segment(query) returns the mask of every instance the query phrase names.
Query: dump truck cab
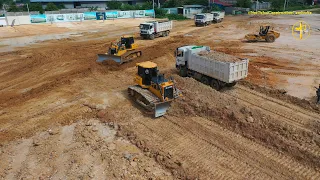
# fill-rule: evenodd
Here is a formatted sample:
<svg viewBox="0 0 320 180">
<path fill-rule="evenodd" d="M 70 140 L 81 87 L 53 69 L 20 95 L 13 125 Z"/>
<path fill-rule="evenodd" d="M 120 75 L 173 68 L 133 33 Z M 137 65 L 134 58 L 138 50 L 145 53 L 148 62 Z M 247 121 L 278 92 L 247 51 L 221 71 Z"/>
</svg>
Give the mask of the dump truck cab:
<svg viewBox="0 0 320 180">
<path fill-rule="evenodd" d="M 197 53 L 201 51 L 210 51 L 210 47 L 208 46 L 202 46 L 190 45 L 188 46 L 182 46 L 177 48 L 175 52 L 176 60 L 176 68 L 179 68 L 181 66 L 186 66 L 189 57 L 189 53 Z M 191 52 L 190 50 L 191 48 Z"/>
</svg>

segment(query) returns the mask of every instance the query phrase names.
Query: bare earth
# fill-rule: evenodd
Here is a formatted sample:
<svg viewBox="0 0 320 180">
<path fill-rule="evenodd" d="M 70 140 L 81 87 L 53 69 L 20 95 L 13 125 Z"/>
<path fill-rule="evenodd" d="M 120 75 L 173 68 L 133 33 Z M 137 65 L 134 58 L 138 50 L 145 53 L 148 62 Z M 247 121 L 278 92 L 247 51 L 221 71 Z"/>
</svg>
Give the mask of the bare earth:
<svg viewBox="0 0 320 180">
<path fill-rule="evenodd" d="M 136 38 L 136 42 L 140 45 L 143 55 L 134 61 L 119 66 L 96 63 L 97 54 L 106 52 L 110 42 L 124 34 L 137 34 L 141 19 L 98 22 L 72 23 L 32 26 L 43 39 L 38 39 L 31 33 L 22 30 L 24 26 L 16 27 L 21 33 L 5 28 L 0 30 L 1 37 L 0 48 L 0 179 L 7 179 L 130 179 L 316 179 L 320 179 L 320 108 L 315 103 L 315 86 L 320 83 L 320 56 L 319 45 L 320 33 L 317 29 L 319 16 L 292 16 L 254 17 L 246 16 L 226 17 L 224 22 L 205 27 L 195 27 L 192 21 L 174 22 L 174 28 L 169 37 L 158 38 L 152 41 Z M 206 45 L 219 52 L 223 52 L 237 57 L 250 59 L 248 78 L 234 87 L 218 92 L 193 79 L 179 77 L 175 69 L 174 49 L 187 44 L 194 45 Z M 164 117 L 154 119 L 127 97 L 127 87 L 134 84 L 133 77 L 136 72 L 135 63 L 149 60 L 157 63 L 162 72 L 175 78 L 178 87 L 184 95 L 172 103 L 170 110 Z M 271 23 L 282 35 L 273 43 L 258 42 L 248 43 L 242 40 L 245 34 L 258 31 L 259 23 Z M 290 26 L 301 19 L 315 28 L 308 40 L 300 41 L 292 37 Z"/>
</svg>

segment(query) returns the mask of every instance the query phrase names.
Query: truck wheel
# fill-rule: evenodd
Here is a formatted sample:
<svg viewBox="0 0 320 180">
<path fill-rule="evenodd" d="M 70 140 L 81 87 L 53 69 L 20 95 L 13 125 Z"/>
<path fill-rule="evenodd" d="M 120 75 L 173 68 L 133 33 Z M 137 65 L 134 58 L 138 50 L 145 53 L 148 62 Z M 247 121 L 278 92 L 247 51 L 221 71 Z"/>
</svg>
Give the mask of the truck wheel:
<svg viewBox="0 0 320 180">
<path fill-rule="evenodd" d="M 273 35 L 268 35 L 267 34 L 266 41 L 271 43 L 275 41 L 275 36 Z"/>
<path fill-rule="evenodd" d="M 214 79 L 213 79 L 210 84 L 210 86 L 214 89 L 218 91 L 222 88 L 221 87 L 218 81 Z"/>
<path fill-rule="evenodd" d="M 152 34 L 148 37 L 152 40 L 155 38 L 154 34 Z"/>
<path fill-rule="evenodd" d="M 185 67 L 181 67 L 180 65 L 179 70 L 179 75 L 182 77 L 186 77 L 187 75 L 187 69 Z"/>
<path fill-rule="evenodd" d="M 232 87 L 236 85 L 237 83 L 238 82 L 235 82 L 231 83 L 227 83 L 226 86 L 228 87 Z"/>
<path fill-rule="evenodd" d="M 170 31 L 167 31 L 166 34 L 168 37 L 170 33 Z"/>
<path fill-rule="evenodd" d="M 201 82 L 206 85 L 209 85 L 209 79 L 207 77 L 203 76 L 201 79 Z"/>
</svg>

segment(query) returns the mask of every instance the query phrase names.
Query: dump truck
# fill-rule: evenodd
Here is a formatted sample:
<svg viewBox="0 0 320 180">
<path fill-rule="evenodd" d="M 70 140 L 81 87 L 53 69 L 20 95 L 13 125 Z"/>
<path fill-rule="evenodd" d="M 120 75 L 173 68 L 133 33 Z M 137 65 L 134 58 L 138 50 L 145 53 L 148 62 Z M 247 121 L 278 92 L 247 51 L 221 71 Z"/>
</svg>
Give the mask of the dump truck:
<svg viewBox="0 0 320 180">
<path fill-rule="evenodd" d="M 150 21 L 140 24 L 140 36 L 144 39 L 150 39 L 152 40 L 157 37 L 164 37 L 169 35 L 171 30 L 173 26 L 173 22 L 171 21 L 167 21 L 167 20 L 165 21 Z"/>
<path fill-rule="evenodd" d="M 199 13 L 201 14 L 196 14 L 194 18 L 195 25 L 198 26 L 204 26 L 208 25 L 212 23 L 214 19 L 214 15 L 211 13 Z"/>
<path fill-rule="evenodd" d="M 183 77 L 191 77 L 202 82 L 203 83 L 210 86 L 216 90 L 220 90 L 226 86 L 231 87 L 235 85 L 238 81 L 247 77 L 248 73 L 248 67 L 249 59 L 243 59 L 230 55 L 215 51 L 211 51 L 210 47 L 206 46 L 188 45 L 188 46 L 177 47 L 175 54 L 176 58 L 176 67 L 179 71 L 179 75 Z"/>
<path fill-rule="evenodd" d="M 225 14 L 225 12 L 223 11 L 214 11 L 210 13 L 213 14 L 213 22 L 218 23 L 222 22 L 224 18 Z"/>
<path fill-rule="evenodd" d="M 181 91 L 176 88 L 173 78 L 166 79 L 163 74 L 159 73 L 158 66 L 154 63 L 150 61 L 139 63 L 136 64 L 137 72 L 134 79 L 135 85 L 128 87 L 128 93 L 129 97 L 148 111 L 155 115 L 153 117 L 159 117 L 165 115 L 166 111 L 170 107 L 170 103 L 175 99 L 182 96 Z"/>
</svg>

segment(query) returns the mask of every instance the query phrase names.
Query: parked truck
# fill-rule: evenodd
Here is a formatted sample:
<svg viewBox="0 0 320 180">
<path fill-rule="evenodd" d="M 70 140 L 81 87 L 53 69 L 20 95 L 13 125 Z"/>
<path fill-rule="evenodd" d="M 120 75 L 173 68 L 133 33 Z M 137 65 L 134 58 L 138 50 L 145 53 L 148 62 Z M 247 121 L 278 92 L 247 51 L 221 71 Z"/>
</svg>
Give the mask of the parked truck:
<svg viewBox="0 0 320 180">
<path fill-rule="evenodd" d="M 248 73 L 248 67 L 249 59 L 243 59 L 223 53 L 210 50 L 210 47 L 204 46 L 189 45 L 177 48 L 175 53 L 176 55 L 176 67 L 179 71 L 179 75 L 183 77 L 191 77 L 202 82 L 203 83 L 210 86 L 215 89 L 219 90 L 226 86 L 231 87 L 235 85 L 238 81 L 247 77 Z"/>
<path fill-rule="evenodd" d="M 225 14 L 225 12 L 223 11 L 215 11 L 211 12 L 213 15 L 213 22 L 218 23 L 222 22 L 224 18 Z"/>
<path fill-rule="evenodd" d="M 150 21 L 140 24 L 140 36 L 145 39 L 152 39 L 152 40 L 156 37 L 163 37 L 168 36 L 173 25 L 172 21 Z"/>
<path fill-rule="evenodd" d="M 214 17 L 212 13 L 199 13 L 201 14 L 196 14 L 194 18 L 195 25 L 198 26 L 205 26 L 211 24 L 213 21 Z"/>
</svg>

